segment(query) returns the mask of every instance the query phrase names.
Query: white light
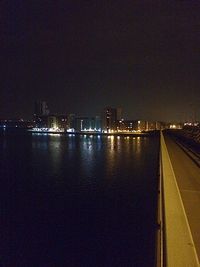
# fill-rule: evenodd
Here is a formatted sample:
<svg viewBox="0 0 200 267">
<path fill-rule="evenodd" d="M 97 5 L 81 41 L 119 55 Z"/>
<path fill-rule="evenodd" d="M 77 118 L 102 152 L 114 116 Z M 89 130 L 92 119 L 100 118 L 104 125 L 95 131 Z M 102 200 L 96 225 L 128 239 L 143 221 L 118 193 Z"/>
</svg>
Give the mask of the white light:
<svg viewBox="0 0 200 267">
<path fill-rule="evenodd" d="M 171 130 L 172 129 L 176 129 L 176 125 L 174 124 L 172 125 L 170 125 Z"/>
<path fill-rule="evenodd" d="M 71 128 L 66 131 L 68 132 L 74 132 L 75 131 L 74 128 Z"/>
</svg>

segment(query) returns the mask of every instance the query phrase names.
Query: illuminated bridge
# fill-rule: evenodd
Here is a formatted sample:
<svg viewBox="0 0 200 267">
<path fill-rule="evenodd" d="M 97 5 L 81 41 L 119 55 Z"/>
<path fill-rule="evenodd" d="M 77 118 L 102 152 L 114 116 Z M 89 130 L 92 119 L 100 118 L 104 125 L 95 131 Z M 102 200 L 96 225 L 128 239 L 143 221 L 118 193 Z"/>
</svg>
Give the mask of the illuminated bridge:
<svg viewBox="0 0 200 267">
<path fill-rule="evenodd" d="M 200 266 L 200 185 L 200 156 L 189 148 L 180 143 L 171 135 L 165 133 L 164 136 L 161 132 L 160 174 L 159 196 L 158 215 L 158 223 L 161 227 L 158 227 L 157 244 L 157 267 L 163 266 L 172 267 L 193 267 Z"/>
</svg>

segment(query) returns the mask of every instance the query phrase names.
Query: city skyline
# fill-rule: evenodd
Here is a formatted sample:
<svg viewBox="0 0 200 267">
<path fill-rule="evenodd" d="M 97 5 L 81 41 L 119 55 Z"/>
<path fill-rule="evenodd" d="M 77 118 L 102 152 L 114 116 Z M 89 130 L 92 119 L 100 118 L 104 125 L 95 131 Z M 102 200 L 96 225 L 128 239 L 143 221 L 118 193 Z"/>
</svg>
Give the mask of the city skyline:
<svg viewBox="0 0 200 267">
<path fill-rule="evenodd" d="M 32 104 L 32 112 L 30 116 L 21 116 L 5 117 L 1 117 L 0 120 L 2 122 L 13 122 L 17 121 L 22 122 L 30 121 L 34 122 L 36 117 L 50 117 L 54 116 L 57 117 L 61 117 L 72 116 L 77 119 L 82 118 L 92 118 L 99 117 L 102 121 L 105 115 L 106 110 L 112 110 L 111 113 L 114 112 L 116 117 L 117 122 L 121 121 L 139 121 L 167 123 L 179 123 L 183 124 L 186 123 L 190 123 L 194 124 L 199 123 L 199 121 L 192 113 L 193 117 L 192 115 L 189 119 L 183 120 L 165 120 L 148 119 L 148 115 L 147 117 L 137 117 L 135 116 L 131 117 L 127 117 L 123 114 L 126 114 L 126 110 L 124 110 L 121 106 L 116 107 L 109 105 L 105 107 L 101 107 L 100 112 L 98 113 L 91 112 L 90 114 L 81 114 L 80 111 L 76 113 L 72 110 L 68 112 L 64 112 L 60 113 L 58 111 L 52 110 L 49 104 L 46 100 L 40 100 L 35 100 Z"/>
<path fill-rule="evenodd" d="M 200 44 L 199 25 L 200 3 L 195 1 L 186 2 L 174 1 L 159 3 L 152 1 L 136 1 L 132 3 L 124 1 L 73 3 L 59 1 L 49 2 L 34 1 L 30 3 L 21 0 L 20 4 L 8 2 L 2 3 L 1 13 L 3 29 L 0 34 L 1 41 L 0 46 L 2 57 L 2 81 L 0 103 L 0 118 L 7 118 L 19 117 L 31 118 L 32 112 L 32 102 L 36 99 L 45 99 L 51 107 L 52 112 L 82 114 L 88 116 L 100 113 L 104 106 L 119 106 L 123 108 L 125 118 L 130 119 L 139 118 L 149 120 L 172 121 L 200 120 L 199 104 L 200 100 L 200 55 L 199 48 Z"/>
</svg>

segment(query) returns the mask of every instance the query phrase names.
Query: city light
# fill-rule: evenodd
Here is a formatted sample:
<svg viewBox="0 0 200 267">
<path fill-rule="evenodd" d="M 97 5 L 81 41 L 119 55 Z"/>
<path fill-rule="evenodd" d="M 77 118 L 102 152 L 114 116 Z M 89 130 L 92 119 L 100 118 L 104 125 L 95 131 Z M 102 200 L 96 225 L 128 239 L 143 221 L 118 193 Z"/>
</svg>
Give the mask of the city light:
<svg viewBox="0 0 200 267">
<path fill-rule="evenodd" d="M 67 129 L 67 132 L 75 132 L 74 128 L 69 128 L 71 129 Z"/>
<path fill-rule="evenodd" d="M 56 132 L 54 133 L 60 132 L 64 132 L 64 130 L 59 128 L 40 128 L 34 127 L 36 128 L 28 129 L 28 131 L 37 132 Z"/>
</svg>

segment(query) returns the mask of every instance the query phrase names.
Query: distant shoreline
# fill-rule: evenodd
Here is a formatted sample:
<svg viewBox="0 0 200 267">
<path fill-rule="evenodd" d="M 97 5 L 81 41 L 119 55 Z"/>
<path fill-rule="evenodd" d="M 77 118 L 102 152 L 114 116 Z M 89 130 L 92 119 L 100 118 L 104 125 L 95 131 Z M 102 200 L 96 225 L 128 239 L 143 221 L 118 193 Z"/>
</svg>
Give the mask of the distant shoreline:
<svg viewBox="0 0 200 267">
<path fill-rule="evenodd" d="M 148 136 L 154 135 L 159 132 L 158 130 L 146 132 L 140 132 L 136 133 L 128 132 L 127 133 L 123 132 L 111 133 L 93 132 L 70 132 L 48 131 L 39 132 L 41 131 L 36 131 L 26 130 L 29 132 L 39 134 L 52 134 L 69 135 L 83 135 L 92 136 L 90 135 L 97 136 L 131 136 L 135 137 Z"/>
<path fill-rule="evenodd" d="M 79 131 L 74 132 L 60 131 L 37 131 L 32 130 L 29 128 L 25 128 L 17 127 L 19 128 L 11 127 L 7 127 L 5 128 L 1 128 L 0 131 L 2 133 L 11 132 L 9 133 L 20 132 L 34 133 L 32 134 L 45 135 L 43 134 L 48 135 L 48 134 L 55 135 L 75 135 L 73 136 L 77 135 L 96 136 L 123 136 L 142 137 L 154 136 L 157 135 L 159 132 L 159 130 L 155 130 L 144 132 L 116 132 L 112 133 L 98 132 L 91 132 L 85 131 L 77 132 Z"/>
</svg>

